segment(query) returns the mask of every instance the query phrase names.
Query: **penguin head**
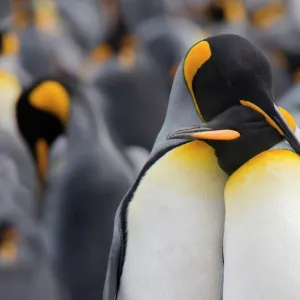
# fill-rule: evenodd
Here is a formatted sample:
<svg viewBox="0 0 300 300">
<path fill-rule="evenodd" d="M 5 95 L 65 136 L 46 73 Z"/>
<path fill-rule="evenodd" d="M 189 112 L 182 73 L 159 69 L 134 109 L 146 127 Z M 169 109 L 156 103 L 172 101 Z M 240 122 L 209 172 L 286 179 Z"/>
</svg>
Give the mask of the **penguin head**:
<svg viewBox="0 0 300 300">
<path fill-rule="evenodd" d="M 247 40 L 239 36 L 227 34 L 208 38 L 194 45 L 187 54 L 183 62 L 183 76 L 198 115 L 203 120 L 204 124 L 171 132 L 167 139 L 207 140 L 215 149 L 220 166 L 224 171 L 230 174 L 250 158 L 259 153 L 270 148 L 281 140 L 286 139 L 295 151 L 300 155 L 300 143 L 294 132 L 296 128 L 296 124 L 292 116 L 287 112 L 275 105 L 272 90 L 272 78 L 270 66 L 264 54 Z"/>
<path fill-rule="evenodd" d="M 36 82 L 31 86 L 22 92 L 16 104 L 16 115 L 18 127 L 20 132 L 27 143 L 32 154 L 36 162 L 38 170 L 41 180 L 43 180 L 47 169 L 48 157 L 48 152 L 56 138 L 65 132 L 69 114 L 70 100 L 70 91 L 68 85 L 56 79 L 50 78 L 45 78 Z"/>
</svg>

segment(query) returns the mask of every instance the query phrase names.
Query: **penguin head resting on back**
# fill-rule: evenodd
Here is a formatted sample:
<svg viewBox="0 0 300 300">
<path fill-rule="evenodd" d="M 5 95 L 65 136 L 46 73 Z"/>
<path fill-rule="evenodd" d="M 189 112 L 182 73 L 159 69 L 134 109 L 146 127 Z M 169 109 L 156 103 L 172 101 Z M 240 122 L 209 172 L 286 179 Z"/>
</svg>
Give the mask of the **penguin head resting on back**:
<svg viewBox="0 0 300 300">
<path fill-rule="evenodd" d="M 296 153 L 300 154 L 300 143 L 295 133 L 297 126 L 292 116 L 286 111 L 275 105 L 272 93 L 272 79 L 270 66 L 264 54 L 247 40 L 237 35 L 226 34 L 208 38 L 194 45 L 187 54 L 183 63 L 183 75 L 190 94 L 199 117 L 205 123 L 201 125 L 174 131 L 169 134 L 168 139 L 203 140 L 214 148 L 220 166 L 226 173 L 230 175 L 248 160 L 260 153 L 269 149 L 284 139 L 289 143 Z"/>
<path fill-rule="evenodd" d="M 71 94 L 69 85 L 57 79 L 51 77 L 47 78 L 44 78 L 36 82 L 31 86 L 23 91 L 18 100 L 16 106 L 16 115 L 18 127 L 20 132 L 27 143 L 37 165 L 38 172 L 41 180 L 43 182 L 47 170 L 49 150 L 56 139 L 58 137 L 65 132 L 69 115 Z"/>
</svg>

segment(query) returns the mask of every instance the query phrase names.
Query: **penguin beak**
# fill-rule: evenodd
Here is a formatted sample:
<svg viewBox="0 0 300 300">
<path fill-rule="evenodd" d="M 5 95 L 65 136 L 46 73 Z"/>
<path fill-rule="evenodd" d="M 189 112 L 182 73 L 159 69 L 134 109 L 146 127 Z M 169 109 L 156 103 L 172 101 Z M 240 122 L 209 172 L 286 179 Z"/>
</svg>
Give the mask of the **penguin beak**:
<svg viewBox="0 0 300 300">
<path fill-rule="evenodd" d="M 286 111 L 278 107 L 274 104 L 272 108 L 268 114 L 260 108 L 252 103 L 242 100 L 241 102 L 242 106 L 238 106 L 232 107 L 226 111 L 218 115 L 209 122 L 200 126 L 191 127 L 179 130 L 170 134 L 167 139 L 203 140 L 214 140 L 227 141 L 234 140 L 240 137 L 240 132 L 236 131 L 247 118 L 252 116 L 245 109 L 244 111 L 245 106 L 253 111 L 255 111 L 264 117 L 269 124 L 271 126 L 275 128 L 291 146 L 298 155 L 300 155 L 300 142 L 299 140 L 293 131 L 293 126 L 295 130 L 296 124 L 292 116 Z"/>
<path fill-rule="evenodd" d="M 221 140 L 225 141 L 232 140 L 236 139 L 240 137 L 240 133 L 234 130 L 228 129 L 224 129 L 214 130 L 213 128 L 198 126 L 179 130 L 175 132 L 170 134 L 167 139 L 177 139 L 198 140 Z"/>
<path fill-rule="evenodd" d="M 300 142 L 299 140 L 294 133 L 288 123 L 282 115 L 276 105 L 274 105 L 274 114 L 270 114 L 270 119 L 276 124 L 275 128 L 283 135 L 285 139 L 299 156 L 300 154 Z"/>
<path fill-rule="evenodd" d="M 249 108 L 245 108 L 241 106 L 234 106 L 221 113 L 208 122 L 201 125 L 183 129 L 177 131 L 170 134 L 167 139 L 174 139 L 197 140 L 212 140 L 227 141 L 234 140 L 240 137 L 240 133 L 237 130 L 239 123 L 244 121 L 245 112 L 249 112 Z"/>
</svg>

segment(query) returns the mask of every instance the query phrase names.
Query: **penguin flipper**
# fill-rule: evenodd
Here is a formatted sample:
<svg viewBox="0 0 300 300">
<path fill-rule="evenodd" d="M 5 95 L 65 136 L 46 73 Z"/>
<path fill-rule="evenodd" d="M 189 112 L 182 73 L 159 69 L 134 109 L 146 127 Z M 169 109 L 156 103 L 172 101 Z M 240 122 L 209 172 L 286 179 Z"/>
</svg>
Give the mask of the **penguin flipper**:
<svg viewBox="0 0 300 300">
<path fill-rule="evenodd" d="M 115 300 L 118 290 L 121 275 L 121 271 L 123 263 L 124 257 L 122 259 L 122 252 L 124 255 L 125 244 L 124 221 L 125 214 L 129 201 L 128 202 L 129 195 L 127 194 L 122 201 L 119 206 L 116 213 L 114 223 L 114 229 L 113 234 L 112 243 L 109 256 L 106 277 L 103 292 L 103 300 Z"/>
<path fill-rule="evenodd" d="M 126 244 L 126 222 L 127 210 L 128 206 L 133 198 L 134 194 L 147 170 L 158 160 L 166 153 L 174 148 L 176 144 L 171 144 L 173 145 L 163 148 L 158 151 L 154 148 L 150 154 L 150 156 L 147 162 L 144 166 L 132 187 L 126 194 L 123 199 L 120 203 L 115 215 L 114 224 L 114 228 L 112 242 L 108 262 L 106 277 L 104 285 L 103 294 L 103 300 L 116 300 L 120 283 L 121 276 L 126 253 L 125 254 Z"/>
</svg>

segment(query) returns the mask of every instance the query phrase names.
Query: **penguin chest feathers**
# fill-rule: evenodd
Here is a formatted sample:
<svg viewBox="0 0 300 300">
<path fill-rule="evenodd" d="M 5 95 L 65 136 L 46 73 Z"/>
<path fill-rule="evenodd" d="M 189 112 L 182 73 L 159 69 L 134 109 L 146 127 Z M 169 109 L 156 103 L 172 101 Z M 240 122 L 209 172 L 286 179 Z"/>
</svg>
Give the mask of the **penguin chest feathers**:
<svg viewBox="0 0 300 300">
<path fill-rule="evenodd" d="M 299 254 L 300 242 L 300 187 L 299 183 L 300 177 L 300 156 L 289 150 L 276 149 L 263 152 L 252 159 L 233 174 L 226 184 L 225 193 L 226 215 L 224 241 L 224 261 L 226 262 L 224 270 L 224 287 L 223 299 L 235 300 L 240 299 L 298 299 L 300 291 L 300 258 Z"/>
<path fill-rule="evenodd" d="M 216 288 L 216 283 L 222 286 L 222 244 L 224 213 L 224 203 L 223 199 L 224 187 L 227 177 L 219 167 L 212 148 L 203 142 L 195 141 L 178 147 L 170 151 L 152 165 L 141 181 L 135 192 L 127 212 L 127 243 L 125 259 L 118 298 L 119 300 L 150 299 L 211 299 L 220 299 L 221 289 Z"/>
</svg>

